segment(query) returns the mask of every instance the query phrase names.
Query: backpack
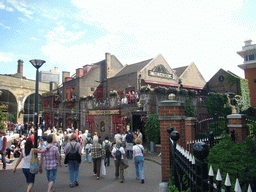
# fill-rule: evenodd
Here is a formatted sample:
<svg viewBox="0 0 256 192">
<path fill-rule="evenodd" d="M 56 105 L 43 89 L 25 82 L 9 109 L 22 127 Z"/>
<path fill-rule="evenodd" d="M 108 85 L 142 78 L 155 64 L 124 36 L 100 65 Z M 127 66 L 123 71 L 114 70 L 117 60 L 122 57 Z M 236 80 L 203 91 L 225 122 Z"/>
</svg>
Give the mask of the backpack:
<svg viewBox="0 0 256 192">
<path fill-rule="evenodd" d="M 121 151 L 119 149 L 121 148 L 116 148 L 115 156 L 117 160 L 120 160 L 122 155 Z"/>
<path fill-rule="evenodd" d="M 79 153 L 75 148 L 77 143 L 75 143 L 74 147 L 71 143 L 70 146 L 71 144 L 71 149 L 69 153 L 69 158 L 67 159 L 72 160 L 80 160 L 78 159 L 80 155 Z"/>
<path fill-rule="evenodd" d="M 110 147 L 109 142 L 105 142 L 105 144 L 104 148 L 106 152 L 110 152 Z"/>
</svg>

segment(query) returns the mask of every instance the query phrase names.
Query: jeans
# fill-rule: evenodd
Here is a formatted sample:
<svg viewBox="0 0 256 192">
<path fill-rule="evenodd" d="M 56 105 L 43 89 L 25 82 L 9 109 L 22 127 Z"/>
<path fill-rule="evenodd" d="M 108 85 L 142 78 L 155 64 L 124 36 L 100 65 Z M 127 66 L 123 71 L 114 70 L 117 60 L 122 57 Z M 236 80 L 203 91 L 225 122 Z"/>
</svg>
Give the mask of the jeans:
<svg viewBox="0 0 256 192">
<path fill-rule="evenodd" d="M 90 156 L 88 151 L 89 149 L 87 147 L 86 152 L 86 161 L 90 163 L 92 162 L 92 161 L 91 154 Z"/>
<path fill-rule="evenodd" d="M 6 152 L 4 151 L 1 153 L 0 154 L 2 157 L 3 169 L 7 168 L 6 167 L 6 158 L 5 160 Z"/>
<path fill-rule="evenodd" d="M 26 181 L 27 185 L 32 184 L 34 184 L 35 176 L 35 174 L 32 174 L 30 171 L 30 169 L 24 168 L 22 168 L 24 174 L 26 178 Z"/>
<path fill-rule="evenodd" d="M 133 157 L 133 151 L 131 150 L 126 150 L 126 155 L 127 159 L 132 159 Z"/>
<path fill-rule="evenodd" d="M 142 180 L 144 180 L 144 157 L 142 156 L 135 156 L 134 158 L 136 173 L 136 179 L 139 179 L 140 174 L 139 173 L 139 169 L 140 167 L 141 179 Z"/>
<path fill-rule="evenodd" d="M 77 160 L 69 160 L 68 163 L 68 168 L 69 174 L 70 184 L 74 185 L 74 182 L 77 181 L 78 183 L 79 179 L 79 164 Z"/>
<path fill-rule="evenodd" d="M 55 181 L 57 174 L 57 165 L 55 168 L 51 169 L 46 169 L 47 173 L 47 176 L 48 182 L 55 182 Z"/>
</svg>

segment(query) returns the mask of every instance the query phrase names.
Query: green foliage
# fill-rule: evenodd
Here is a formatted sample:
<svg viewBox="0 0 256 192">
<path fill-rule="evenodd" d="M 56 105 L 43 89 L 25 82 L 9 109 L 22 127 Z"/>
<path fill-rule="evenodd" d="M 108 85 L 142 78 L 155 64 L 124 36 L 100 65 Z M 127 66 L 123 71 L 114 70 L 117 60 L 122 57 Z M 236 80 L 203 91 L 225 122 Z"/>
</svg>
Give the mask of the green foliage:
<svg viewBox="0 0 256 192">
<path fill-rule="evenodd" d="M 8 120 L 11 122 L 15 123 L 15 118 L 14 114 L 10 113 L 8 115 Z"/>
<path fill-rule="evenodd" d="M 240 82 L 241 96 L 242 96 L 241 98 L 242 106 L 241 110 L 243 111 L 248 109 L 250 106 L 250 100 L 249 91 L 248 80 L 240 78 Z"/>
<path fill-rule="evenodd" d="M 238 178 L 242 189 L 242 191 L 246 191 L 250 183 L 253 191 L 256 186 L 256 166 L 255 168 L 256 162 L 256 140 L 248 138 L 242 143 L 236 143 L 232 142 L 227 134 L 224 139 L 223 139 L 211 149 L 208 158 L 207 158 L 209 165 L 212 165 L 215 174 L 219 168 L 223 179 L 222 180 L 222 186 L 224 186 L 226 174 L 229 173 L 230 178 L 233 189 L 234 187 L 236 178 Z"/>
<path fill-rule="evenodd" d="M 145 122 L 145 132 L 147 140 L 148 141 L 152 141 L 157 144 L 160 143 L 160 126 L 159 115 L 155 114 L 153 114 L 149 116 Z"/>
<path fill-rule="evenodd" d="M 6 119 L 6 115 L 3 111 L 2 113 L 2 110 L 0 110 L 0 128 L 1 130 L 6 129 L 6 124 L 5 126 L 4 122 Z"/>
<path fill-rule="evenodd" d="M 228 98 L 227 95 L 223 94 L 214 93 L 210 93 L 208 96 L 206 103 L 207 109 L 210 117 L 214 117 L 215 115 L 220 116 L 226 117 L 228 115 L 232 113 L 232 112 L 231 108 L 228 102 Z"/>
<path fill-rule="evenodd" d="M 197 117 L 196 108 L 193 104 L 192 102 L 192 98 L 191 96 L 187 98 L 185 102 L 185 115 L 188 117 Z"/>
<path fill-rule="evenodd" d="M 180 192 L 179 188 L 175 185 L 175 178 L 174 174 L 175 175 L 172 169 L 170 169 L 170 176 L 168 184 L 169 190 L 169 191 L 174 192 Z M 186 175 L 185 173 L 182 178 L 182 183 L 185 187 L 186 188 L 188 189 L 182 192 L 189 192 L 191 191 L 189 187 L 188 180 L 187 176 Z"/>
</svg>

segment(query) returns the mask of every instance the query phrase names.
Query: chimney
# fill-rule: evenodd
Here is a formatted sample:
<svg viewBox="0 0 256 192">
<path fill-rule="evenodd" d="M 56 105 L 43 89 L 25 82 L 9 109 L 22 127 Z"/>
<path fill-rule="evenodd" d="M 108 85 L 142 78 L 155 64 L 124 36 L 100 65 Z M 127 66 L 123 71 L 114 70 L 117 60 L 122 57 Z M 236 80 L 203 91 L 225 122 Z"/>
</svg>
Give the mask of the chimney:
<svg viewBox="0 0 256 192">
<path fill-rule="evenodd" d="M 17 74 L 19 77 L 23 77 L 23 65 L 24 61 L 22 60 L 18 60 L 18 67 Z"/>
<path fill-rule="evenodd" d="M 107 52 L 106 54 L 105 52 L 105 61 L 106 67 L 105 65 L 106 69 L 105 79 L 106 77 L 106 79 L 110 77 L 111 62 L 111 54 Z"/>
<path fill-rule="evenodd" d="M 66 77 L 70 77 L 70 72 L 64 71 L 62 73 L 62 83 L 64 83 L 66 78 Z"/>
<path fill-rule="evenodd" d="M 252 40 L 246 40 L 245 42 L 244 40 L 245 46 L 247 46 L 251 45 Z"/>
</svg>

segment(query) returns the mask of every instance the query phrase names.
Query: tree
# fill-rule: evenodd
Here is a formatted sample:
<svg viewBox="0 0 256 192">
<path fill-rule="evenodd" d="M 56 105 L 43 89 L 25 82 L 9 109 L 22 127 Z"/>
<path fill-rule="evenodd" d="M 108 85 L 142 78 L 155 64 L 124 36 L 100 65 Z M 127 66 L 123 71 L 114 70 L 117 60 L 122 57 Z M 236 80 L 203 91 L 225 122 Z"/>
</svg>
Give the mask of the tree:
<svg viewBox="0 0 256 192">
<path fill-rule="evenodd" d="M 0 109 L 0 128 L 1 130 L 6 129 L 6 124 L 5 126 L 4 122 L 6 119 L 6 115 L 3 111 L 2 106 Z"/>
<path fill-rule="evenodd" d="M 226 94 L 210 93 L 208 96 L 206 103 L 207 109 L 210 117 L 214 117 L 215 115 L 220 116 L 226 117 L 228 115 L 232 113 L 232 110 L 230 105 L 228 101 L 229 101 L 227 96 Z"/>
<path fill-rule="evenodd" d="M 155 143 L 160 143 L 160 126 L 159 115 L 155 114 L 150 115 L 147 119 L 145 123 L 145 132 L 147 140 L 148 141 L 153 141 Z"/>
</svg>

